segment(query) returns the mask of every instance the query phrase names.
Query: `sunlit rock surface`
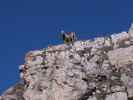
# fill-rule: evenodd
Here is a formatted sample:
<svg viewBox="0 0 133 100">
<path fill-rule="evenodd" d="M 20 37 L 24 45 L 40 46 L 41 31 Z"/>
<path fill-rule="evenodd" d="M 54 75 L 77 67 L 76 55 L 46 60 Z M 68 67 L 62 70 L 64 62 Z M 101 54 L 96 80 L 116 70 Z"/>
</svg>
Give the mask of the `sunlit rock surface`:
<svg viewBox="0 0 133 100">
<path fill-rule="evenodd" d="M 7 90 L 0 98 L 0 100 L 133 100 L 133 24 L 128 32 L 122 32 L 117 34 L 113 34 L 109 37 L 98 37 L 93 40 L 80 41 L 76 41 L 73 45 L 67 45 L 63 44 L 55 46 L 51 46 L 45 49 L 39 50 L 30 51 L 30 52 L 26 54 L 25 61 L 24 65 L 20 65 L 19 69 L 26 69 L 20 72 L 20 76 L 24 83 L 19 83 Z"/>
<path fill-rule="evenodd" d="M 12 87 L 5 91 L 1 97 L 0 96 L 0 100 L 25 100 L 23 96 L 24 92 L 24 84 L 20 83 L 17 83 L 16 85 Z"/>
</svg>

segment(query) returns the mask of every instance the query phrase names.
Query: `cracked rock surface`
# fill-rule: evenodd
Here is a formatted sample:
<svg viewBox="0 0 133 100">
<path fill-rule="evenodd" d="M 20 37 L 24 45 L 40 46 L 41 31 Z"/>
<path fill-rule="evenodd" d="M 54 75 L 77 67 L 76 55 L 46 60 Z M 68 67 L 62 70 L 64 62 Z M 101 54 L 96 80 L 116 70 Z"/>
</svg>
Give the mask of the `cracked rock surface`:
<svg viewBox="0 0 133 100">
<path fill-rule="evenodd" d="M 24 64 L 19 67 L 26 70 L 20 72 L 20 76 L 24 82 L 13 87 L 8 90 L 0 97 L 0 100 L 133 100 L 133 24 L 128 32 L 122 32 L 117 34 L 113 34 L 109 37 L 98 37 L 93 40 L 80 41 L 76 41 L 73 45 L 65 45 L 65 44 L 54 46 L 44 49 L 31 51 L 28 53 L 26 55 Z"/>
</svg>

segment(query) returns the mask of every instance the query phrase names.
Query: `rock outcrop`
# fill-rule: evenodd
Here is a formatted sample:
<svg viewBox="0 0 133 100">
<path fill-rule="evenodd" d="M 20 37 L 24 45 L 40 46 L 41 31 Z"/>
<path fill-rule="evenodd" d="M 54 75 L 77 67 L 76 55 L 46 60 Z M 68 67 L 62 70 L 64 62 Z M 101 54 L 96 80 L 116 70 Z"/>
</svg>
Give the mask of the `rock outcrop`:
<svg viewBox="0 0 133 100">
<path fill-rule="evenodd" d="M 8 90 L 2 95 L 0 100 L 133 100 L 133 28 L 133 24 L 128 32 L 122 32 L 117 34 L 113 34 L 109 37 L 98 37 L 93 40 L 80 41 L 76 41 L 73 45 L 68 45 L 64 44 L 56 46 L 52 46 L 45 49 L 39 50 L 30 51 L 30 52 L 26 54 L 25 62 L 26 63 L 20 66 L 20 76 L 24 82 L 20 84 L 20 83 L 13 87 Z"/>
<path fill-rule="evenodd" d="M 25 100 L 23 96 L 24 92 L 24 84 L 20 82 L 18 83 L 14 86 L 5 91 L 1 97 L 0 96 L 0 100 Z"/>
</svg>

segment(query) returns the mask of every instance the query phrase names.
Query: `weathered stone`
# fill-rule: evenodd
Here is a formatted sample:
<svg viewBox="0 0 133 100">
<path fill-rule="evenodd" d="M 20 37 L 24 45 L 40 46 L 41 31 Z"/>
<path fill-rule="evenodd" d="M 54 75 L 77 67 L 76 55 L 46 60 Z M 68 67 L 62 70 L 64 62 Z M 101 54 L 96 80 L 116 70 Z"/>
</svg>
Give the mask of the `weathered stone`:
<svg viewBox="0 0 133 100">
<path fill-rule="evenodd" d="M 125 48 L 121 48 L 114 50 L 109 51 L 108 54 L 109 59 L 112 65 L 118 66 L 119 67 L 123 67 L 127 65 L 128 64 L 132 64 L 133 62 L 133 54 L 132 56 L 133 52 L 132 54 L 133 48 L 133 46 L 132 46 Z"/>
<path fill-rule="evenodd" d="M 10 88 L 6 91 L 5 91 L 1 97 L 0 96 L 0 100 L 25 100 L 23 96 L 24 90 L 25 87 L 23 83 L 19 82 L 21 83 L 19 83 L 14 86 Z"/>
<path fill-rule="evenodd" d="M 113 45 L 114 43 L 114 48 L 118 48 L 120 43 L 123 43 L 121 42 L 125 41 L 129 39 L 129 34 L 126 32 L 122 32 L 118 34 L 115 34 L 111 35 L 112 41 Z"/>
<path fill-rule="evenodd" d="M 120 86 L 116 85 L 117 86 L 112 86 L 111 89 L 112 93 L 113 92 L 125 91 L 125 87 L 124 86 Z"/>
<path fill-rule="evenodd" d="M 111 94 L 107 96 L 105 100 L 129 100 L 127 98 L 127 94 L 123 92 L 118 92 Z"/>
<path fill-rule="evenodd" d="M 131 99 L 133 96 L 133 52 L 132 39 L 131 41 L 132 35 L 132 29 L 128 32 L 122 32 L 118 34 L 114 34 L 109 37 L 103 38 L 105 37 L 98 37 L 94 39 L 94 41 L 90 40 L 82 41 L 77 41 L 70 45 L 63 44 L 55 46 L 50 46 L 46 49 L 30 51 L 30 52 L 26 54 L 25 60 L 25 64 L 20 66 L 19 71 L 20 69 L 20 77 L 24 82 L 23 86 L 19 85 L 11 88 L 5 93 L 1 96 L 0 100 L 12 100 L 10 99 L 19 100 L 128 100 L 127 97 Z"/>
<path fill-rule="evenodd" d="M 90 97 L 90 98 L 86 100 L 97 100 L 97 98 L 95 97 Z"/>
</svg>

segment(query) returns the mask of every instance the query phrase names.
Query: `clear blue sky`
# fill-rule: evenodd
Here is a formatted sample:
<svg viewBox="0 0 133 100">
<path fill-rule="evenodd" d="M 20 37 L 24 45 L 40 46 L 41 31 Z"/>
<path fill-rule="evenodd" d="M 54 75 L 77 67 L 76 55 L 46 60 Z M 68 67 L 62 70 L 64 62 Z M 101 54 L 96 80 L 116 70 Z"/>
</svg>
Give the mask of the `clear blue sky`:
<svg viewBox="0 0 133 100">
<path fill-rule="evenodd" d="M 91 38 L 95 36 L 101 36 L 119 32 L 123 31 L 127 31 L 130 25 L 133 21 L 133 0 L 0 0 L 0 94 L 6 89 L 15 83 L 19 80 L 19 76 L 18 67 L 19 65 L 24 63 L 24 56 L 29 50 L 40 49 L 45 47 L 49 44 L 58 44 L 63 42 L 58 39 L 58 33 L 61 27 L 66 31 L 73 31 L 77 32 L 79 39 L 84 39 Z"/>
</svg>

